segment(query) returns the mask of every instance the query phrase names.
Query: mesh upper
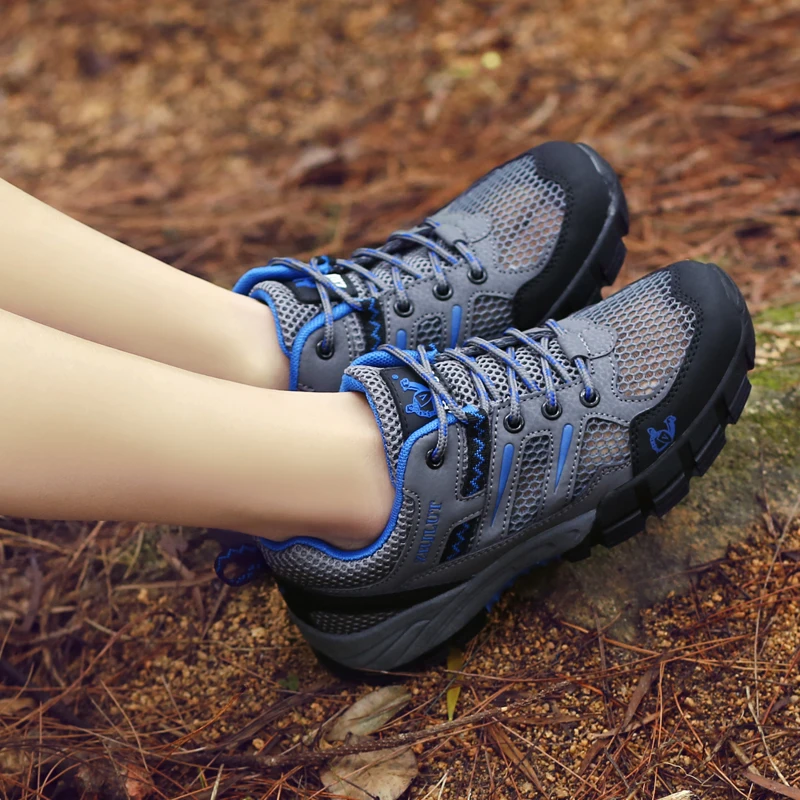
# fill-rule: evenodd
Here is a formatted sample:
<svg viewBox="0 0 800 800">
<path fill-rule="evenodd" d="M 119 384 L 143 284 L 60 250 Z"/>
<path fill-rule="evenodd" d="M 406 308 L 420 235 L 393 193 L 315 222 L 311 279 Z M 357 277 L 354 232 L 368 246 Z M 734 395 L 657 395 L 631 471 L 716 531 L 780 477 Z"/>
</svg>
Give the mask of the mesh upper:
<svg viewBox="0 0 800 800">
<path fill-rule="evenodd" d="M 535 267 L 544 263 L 551 255 L 559 236 L 566 208 L 566 194 L 558 184 L 538 175 L 534 157 L 526 154 L 490 172 L 448 205 L 439 213 L 464 213 L 483 216 L 491 221 L 497 262 L 484 265 L 489 269 L 511 270 Z M 320 311 L 319 303 L 301 304 L 291 291 L 278 281 L 264 281 L 254 288 L 265 290 L 273 299 L 279 324 L 287 349 L 291 347 L 300 328 Z M 492 337 L 499 335 L 511 324 L 510 299 L 484 295 L 476 299 L 472 313 L 471 334 Z M 423 247 L 395 240 L 386 249 L 400 258 L 422 278 L 429 278 L 434 272 L 430 252 Z M 392 286 L 391 265 L 365 257 L 358 259 L 388 286 Z M 441 338 L 441 321 L 438 336 L 431 321 L 430 328 L 420 327 L 420 344 L 437 343 Z M 347 272 L 360 297 L 369 295 L 365 284 L 354 272 Z M 466 262 L 459 252 L 440 240 L 438 244 L 466 267 Z M 401 281 L 407 287 L 415 281 L 412 275 L 401 272 Z"/>
<path fill-rule="evenodd" d="M 269 568 L 277 578 L 311 589 L 329 589 L 334 588 L 351 589 L 371 584 L 387 576 L 397 564 L 404 549 L 414 515 L 414 501 L 405 494 L 394 529 L 382 546 L 369 555 L 353 560 L 341 560 L 307 544 L 294 544 L 279 551 L 273 551 L 262 545 L 262 552 Z"/>
<path fill-rule="evenodd" d="M 443 333 L 443 322 L 440 315 L 434 314 L 421 317 L 416 325 L 416 335 L 415 339 L 416 345 L 435 345 L 437 349 L 441 349 L 441 341 Z"/>
<path fill-rule="evenodd" d="M 291 290 L 280 282 L 270 281 L 265 281 L 256 285 L 253 290 L 262 290 L 266 292 L 272 297 L 277 317 L 277 322 L 282 334 L 286 347 L 290 350 L 295 338 L 302 327 L 306 323 L 319 313 L 320 305 L 300 303 Z"/>
<path fill-rule="evenodd" d="M 611 327 L 617 332 L 617 343 L 615 348 L 617 392 L 624 397 L 647 396 L 657 391 L 661 385 L 671 379 L 680 367 L 695 331 L 695 312 L 672 295 L 670 272 L 662 271 L 641 280 L 622 290 L 600 304 L 577 312 L 574 316 L 588 319 Z"/>
<path fill-rule="evenodd" d="M 388 458 L 392 465 L 396 465 L 403 442 L 403 435 L 397 407 L 390 389 L 382 377 L 378 368 L 363 366 L 355 366 L 348 369 L 348 373 L 365 387 L 381 422 L 384 445 Z"/>
<path fill-rule="evenodd" d="M 576 498 L 585 493 L 603 474 L 626 466 L 630 463 L 629 436 L 628 427 L 616 422 L 594 417 L 587 421 L 584 430 L 573 492 L 573 497 Z"/>
<path fill-rule="evenodd" d="M 505 330 L 512 326 L 512 299 L 499 295 L 484 294 L 476 296 L 473 302 L 470 331 L 470 336 L 479 336 L 490 339 L 495 338 L 503 334 Z"/>
<path fill-rule="evenodd" d="M 529 437 L 525 442 L 520 453 L 519 476 L 509 528 L 509 533 L 516 533 L 531 525 L 538 515 L 546 491 L 548 471 L 552 455 L 551 436 L 545 435 Z"/>
<path fill-rule="evenodd" d="M 526 154 L 494 170 L 449 204 L 443 211 L 485 215 L 491 219 L 494 240 L 497 248 L 499 267 L 510 270 L 529 267 L 549 257 L 558 239 L 566 207 L 566 193 L 561 186 L 539 175 L 534 157 Z"/>
</svg>

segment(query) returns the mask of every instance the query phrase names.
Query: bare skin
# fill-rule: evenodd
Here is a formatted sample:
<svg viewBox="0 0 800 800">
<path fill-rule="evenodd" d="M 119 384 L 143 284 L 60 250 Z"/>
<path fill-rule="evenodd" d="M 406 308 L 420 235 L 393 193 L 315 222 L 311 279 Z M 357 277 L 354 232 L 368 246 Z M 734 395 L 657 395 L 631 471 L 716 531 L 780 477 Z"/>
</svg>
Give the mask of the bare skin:
<svg viewBox="0 0 800 800">
<path fill-rule="evenodd" d="M 118 349 L 198 373 L 265 388 L 284 389 L 288 387 L 288 363 L 280 349 L 269 307 L 180 271 L 77 222 L 0 179 L 0 243 L 0 308 L 74 335 Z"/>
<path fill-rule="evenodd" d="M 114 519 L 224 528 L 281 540 L 297 535 L 313 535 L 350 550 L 373 542 L 386 523 L 394 497 L 378 428 L 364 397 L 355 393 L 317 394 L 273 391 L 287 386 L 288 363 L 278 345 L 269 308 L 194 278 L 86 228 L 0 181 L 0 241 L 5 242 L 0 264 L 0 351 L 5 390 L 0 395 L 0 446 L 8 467 L 0 472 L 0 514 L 49 519 Z"/>
</svg>

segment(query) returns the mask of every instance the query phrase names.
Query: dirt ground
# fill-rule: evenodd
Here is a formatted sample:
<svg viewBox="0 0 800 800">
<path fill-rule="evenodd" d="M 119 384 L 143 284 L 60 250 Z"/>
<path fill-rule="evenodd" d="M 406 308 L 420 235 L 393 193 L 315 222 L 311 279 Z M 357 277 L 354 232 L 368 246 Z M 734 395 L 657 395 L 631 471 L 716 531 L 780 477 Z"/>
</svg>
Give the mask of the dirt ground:
<svg viewBox="0 0 800 800">
<path fill-rule="evenodd" d="M 0 13 L 0 176 L 78 218 L 175 266 L 227 286 L 245 269 L 279 254 L 345 253 L 435 209 L 493 165 L 547 138 L 587 141 L 609 159 L 621 175 L 634 219 L 619 285 L 681 257 L 715 260 L 735 277 L 754 312 L 800 299 L 800 9 L 795 0 L 722 0 L 712 3 L 621 0 L 458 2 L 187 0 L 4 0 Z M 268 583 L 236 591 L 223 590 L 210 571 L 215 548 L 202 531 L 115 523 L 42 523 L 0 517 L 0 792 L 6 797 L 326 798 L 319 775 L 333 754 L 302 742 L 304 735 L 370 690 L 326 673 L 288 621 L 276 590 Z M 492 611 L 489 624 L 467 648 L 457 674 L 440 667 L 403 677 L 413 702 L 372 741 L 412 747 L 420 769 L 406 796 L 413 798 L 657 799 L 688 789 L 701 798 L 800 796 L 800 519 L 773 510 L 767 490 L 760 496 L 763 513 L 744 544 L 692 574 L 692 592 L 643 612 L 641 642 L 617 642 L 604 629 L 581 629 L 511 593 Z M 452 725 L 448 721 L 446 694 L 455 680 L 462 686 Z"/>
</svg>

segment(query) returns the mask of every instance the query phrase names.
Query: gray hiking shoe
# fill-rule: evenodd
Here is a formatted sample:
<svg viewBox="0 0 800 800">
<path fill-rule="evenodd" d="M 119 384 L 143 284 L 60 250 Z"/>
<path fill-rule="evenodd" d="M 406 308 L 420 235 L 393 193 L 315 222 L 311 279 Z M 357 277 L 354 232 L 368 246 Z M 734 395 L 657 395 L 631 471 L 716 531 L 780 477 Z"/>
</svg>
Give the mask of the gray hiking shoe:
<svg viewBox="0 0 800 800">
<path fill-rule="evenodd" d="M 600 299 L 600 288 L 613 282 L 626 255 L 622 239 L 628 230 L 628 213 L 622 189 L 611 167 L 588 146 L 554 141 L 534 148 L 487 174 L 465 192 L 413 230 L 393 233 L 381 248 L 360 248 L 349 259 L 313 258 L 309 264 L 290 258 L 278 258 L 245 274 L 233 289 L 268 304 L 276 321 L 279 342 L 290 363 L 290 390 L 337 391 L 345 370 L 355 358 L 388 343 L 403 349 L 419 346 L 455 347 L 471 336 L 495 337 L 511 325 L 529 329 L 549 316 L 562 316 Z"/>
<path fill-rule="evenodd" d="M 724 427 L 738 419 L 750 390 L 746 372 L 753 366 L 755 339 L 747 308 L 736 286 L 719 267 L 686 261 L 651 274 L 604 301 L 560 321 L 524 332 L 514 328 L 493 342 L 475 338 L 463 348 L 440 353 L 382 348 L 357 360 L 347 371 L 341 390 L 365 392 L 381 430 L 396 497 L 390 520 L 375 544 L 358 552 L 341 551 L 312 538 L 276 543 L 260 540 L 264 558 L 278 581 L 295 622 L 311 645 L 332 661 L 355 669 L 393 669 L 436 647 L 458 631 L 522 571 L 560 555 L 585 557 L 593 544 L 615 545 L 643 528 L 646 515 L 665 513 L 687 493 L 691 475 L 704 473 L 725 443 Z"/>
</svg>

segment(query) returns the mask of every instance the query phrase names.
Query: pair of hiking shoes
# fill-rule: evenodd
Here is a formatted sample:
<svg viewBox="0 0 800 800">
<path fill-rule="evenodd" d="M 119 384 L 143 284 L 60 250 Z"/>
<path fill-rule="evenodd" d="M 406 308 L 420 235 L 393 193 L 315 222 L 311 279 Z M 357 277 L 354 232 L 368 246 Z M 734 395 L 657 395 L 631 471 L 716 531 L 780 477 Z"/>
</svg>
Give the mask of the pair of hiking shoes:
<svg viewBox="0 0 800 800">
<path fill-rule="evenodd" d="M 356 670 L 392 670 L 413 661 L 455 636 L 523 571 L 558 557 L 585 558 L 594 544 L 616 545 L 642 529 L 648 514 L 663 514 L 687 495 L 690 476 L 704 473 L 725 444 L 724 426 L 737 421 L 749 394 L 756 339 L 745 302 L 732 280 L 718 266 L 686 260 L 656 271 L 602 301 L 600 289 L 614 281 L 623 262 L 629 218 L 624 194 L 611 166 L 587 145 L 550 141 L 489 172 L 448 205 L 411 230 L 394 232 L 382 247 L 357 249 L 350 258 L 277 259 L 242 276 L 234 289 L 271 307 L 280 343 L 290 362 L 290 390 L 363 392 L 369 402 L 384 441 L 387 466 L 396 494 L 389 523 L 371 547 L 347 552 L 308 536 L 279 543 L 258 539 L 259 559 L 232 580 L 241 584 L 265 565 L 278 582 L 294 623 L 324 660 Z M 252 550 L 246 546 L 221 554 L 216 566 L 223 577 Z"/>
</svg>

